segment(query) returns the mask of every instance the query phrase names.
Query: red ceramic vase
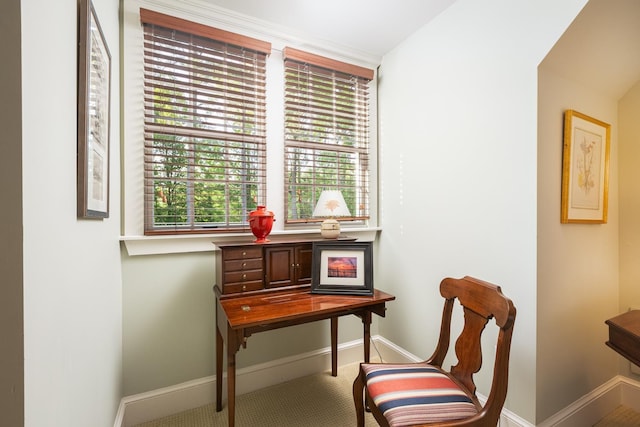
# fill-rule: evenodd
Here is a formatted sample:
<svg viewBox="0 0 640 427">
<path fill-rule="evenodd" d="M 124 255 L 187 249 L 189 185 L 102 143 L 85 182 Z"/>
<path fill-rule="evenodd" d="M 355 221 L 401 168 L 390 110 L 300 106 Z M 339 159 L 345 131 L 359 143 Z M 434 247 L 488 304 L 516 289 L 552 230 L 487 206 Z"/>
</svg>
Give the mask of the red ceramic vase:
<svg viewBox="0 0 640 427">
<path fill-rule="evenodd" d="M 256 238 L 255 243 L 260 243 L 269 242 L 266 238 L 270 233 L 275 220 L 273 211 L 267 211 L 265 206 L 258 205 L 256 210 L 250 212 L 249 218 L 249 222 L 252 232 Z"/>
</svg>

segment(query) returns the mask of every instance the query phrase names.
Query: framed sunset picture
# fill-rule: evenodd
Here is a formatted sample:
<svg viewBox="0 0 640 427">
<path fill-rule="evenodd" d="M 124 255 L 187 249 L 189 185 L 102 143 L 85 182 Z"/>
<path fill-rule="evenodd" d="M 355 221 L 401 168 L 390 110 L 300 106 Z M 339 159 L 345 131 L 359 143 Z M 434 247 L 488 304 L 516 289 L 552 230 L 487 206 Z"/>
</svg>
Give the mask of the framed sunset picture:
<svg viewBox="0 0 640 427">
<path fill-rule="evenodd" d="M 372 242 L 355 242 L 319 241 L 313 243 L 312 260 L 312 276 L 311 293 L 336 294 L 365 295 L 373 295 Z"/>
</svg>

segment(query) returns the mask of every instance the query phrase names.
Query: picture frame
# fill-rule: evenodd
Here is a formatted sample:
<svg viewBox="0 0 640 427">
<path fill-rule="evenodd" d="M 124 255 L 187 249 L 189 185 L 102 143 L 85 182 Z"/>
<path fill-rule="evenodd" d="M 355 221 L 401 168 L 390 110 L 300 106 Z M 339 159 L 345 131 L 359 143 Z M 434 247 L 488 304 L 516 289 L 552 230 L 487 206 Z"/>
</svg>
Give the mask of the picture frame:
<svg viewBox="0 0 640 427">
<path fill-rule="evenodd" d="M 373 269 L 372 265 L 373 251 L 371 242 L 353 242 L 319 241 L 312 244 L 312 270 L 311 293 L 326 294 L 359 295 L 371 296 L 374 292 L 373 281 Z"/>
<path fill-rule="evenodd" d="M 110 120 L 111 56 L 91 0 L 79 0 L 78 81 L 77 105 L 78 109 L 77 161 L 77 214 L 78 218 L 101 219 L 109 217 L 109 155 L 110 147 L 109 134 Z"/>
<path fill-rule="evenodd" d="M 611 125 L 573 110 L 565 110 L 564 117 L 563 153 L 561 209 L 561 223 L 607 224 L 608 206 L 609 160 Z"/>
</svg>

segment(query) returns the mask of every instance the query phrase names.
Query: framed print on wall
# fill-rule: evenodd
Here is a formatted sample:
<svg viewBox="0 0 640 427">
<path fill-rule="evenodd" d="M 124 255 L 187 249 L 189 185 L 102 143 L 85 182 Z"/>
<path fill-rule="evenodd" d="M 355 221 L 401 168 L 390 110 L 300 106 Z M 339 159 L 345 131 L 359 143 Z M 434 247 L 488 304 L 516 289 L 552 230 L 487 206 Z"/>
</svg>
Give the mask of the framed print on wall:
<svg viewBox="0 0 640 427">
<path fill-rule="evenodd" d="M 608 200 L 610 134 L 610 125 L 599 120 L 573 110 L 566 110 L 564 121 L 564 136 L 562 182 L 561 223 L 587 223 L 602 224 L 607 222 Z"/>
<path fill-rule="evenodd" d="M 107 218 L 109 214 L 109 144 L 111 65 L 111 56 L 93 6 L 90 0 L 79 0 L 79 39 L 78 62 L 78 128 L 77 151 L 77 214 L 79 218 Z"/>
<path fill-rule="evenodd" d="M 312 254 L 312 269 L 311 292 L 322 294 L 373 295 L 372 242 L 350 242 L 320 241 L 313 243 Z"/>
</svg>

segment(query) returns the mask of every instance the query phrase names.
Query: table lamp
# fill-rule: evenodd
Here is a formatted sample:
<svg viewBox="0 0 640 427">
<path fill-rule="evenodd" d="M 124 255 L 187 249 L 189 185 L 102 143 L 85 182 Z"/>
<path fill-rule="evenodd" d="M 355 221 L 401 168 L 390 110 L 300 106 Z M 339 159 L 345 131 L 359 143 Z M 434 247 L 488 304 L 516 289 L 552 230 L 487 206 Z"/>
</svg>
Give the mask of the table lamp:
<svg viewBox="0 0 640 427">
<path fill-rule="evenodd" d="M 341 216 L 351 216 L 350 212 L 343 197 L 341 192 L 337 190 L 323 190 L 313 212 L 313 217 L 328 217 L 321 223 L 321 236 L 326 239 L 336 239 L 340 234 L 340 223 L 334 218 Z"/>
</svg>

